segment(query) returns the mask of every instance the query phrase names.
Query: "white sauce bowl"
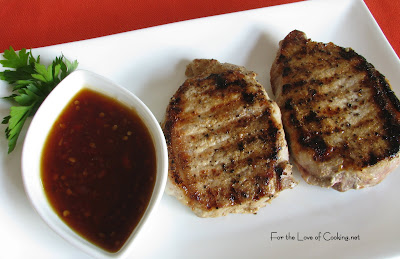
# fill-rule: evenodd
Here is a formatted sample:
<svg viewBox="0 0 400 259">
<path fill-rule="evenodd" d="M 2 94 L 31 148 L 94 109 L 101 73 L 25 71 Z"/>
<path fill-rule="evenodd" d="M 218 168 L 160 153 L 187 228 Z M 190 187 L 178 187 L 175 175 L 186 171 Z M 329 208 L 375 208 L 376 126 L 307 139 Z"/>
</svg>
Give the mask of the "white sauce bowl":
<svg viewBox="0 0 400 259">
<path fill-rule="evenodd" d="M 132 93 L 124 88 L 103 77 L 91 72 L 83 70 L 77 70 L 64 79 L 48 96 L 38 110 L 33 119 L 28 130 L 23 147 L 22 158 L 22 176 L 26 192 L 29 199 L 36 211 L 49 226 L 62 237 L 73 245 L 90 255 L 96 258 L 123 258 L 130 254 L 133 248 L 132 244 L 143 228 L 149 221 L 162 197 L 167 179 L 168 167 L 167 149 L 165 139 L 159 124 L 152 113 L 141 100 Z M 150 201 L 144 215 L 123 246 L 117 253 L 110 253 L 91 243 L 72 230 L 55 212 L 47 199 L 43 186 L 41 176 L 41 158 L 44 146 L 49 133 L 52 128 L 54 123 L 62 112 L 65 107 L 79 91 L 84 88 L 88 88 L 113 98 L 135 110 L 147 127 L 152 138 L 155 147 L 157 164 L 156 180 Z"/>
</svg>

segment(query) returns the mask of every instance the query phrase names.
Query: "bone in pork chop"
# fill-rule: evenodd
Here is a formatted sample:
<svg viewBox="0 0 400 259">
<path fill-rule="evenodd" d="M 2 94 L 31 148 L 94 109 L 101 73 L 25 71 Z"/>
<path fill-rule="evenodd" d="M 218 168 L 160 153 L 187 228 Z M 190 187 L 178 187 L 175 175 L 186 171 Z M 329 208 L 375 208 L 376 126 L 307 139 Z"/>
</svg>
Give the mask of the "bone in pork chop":
<svg viewBox="0 0 400 259">
<path fill-rule="evenodd" d="M 339 191 L 362 188 L 375 185 L 382 181 L 400 162 L 399 148 L 400 138 L 400 103 L 384 76 L 361 56 L 351 49 L 340 47 L 332 43 L 327 44 L 311 41 L 303 32 L 295 30 L 290 33 L 282 40 L 275 60 L 270 71 L 272 88 L 282 112 L 282 119 L 292 157 L 294 161 L 306 182 L 324 187 L 331 187 Z"/>
<path fill-rule="evenodd" d="M 187 66 L 186 74 L 189 78 L 180 87 L 170 101 L 163 124 L 163 129 L 167 141 L 169 160 L 169 176 L 166 191 L 192 209 L 199 217 L 215 217 L 233 213 L 255 213 L 283 190 L 294 187 L 296 183 L 291 174 L 292 168 L 288 161 L 288 152 L 278 106 L 268 96 L 264 89 L 255 79 L 256 74 L 241 67 L 229 64 L 222 64 L 215 60 L 197 59 Z"/>
</svg>

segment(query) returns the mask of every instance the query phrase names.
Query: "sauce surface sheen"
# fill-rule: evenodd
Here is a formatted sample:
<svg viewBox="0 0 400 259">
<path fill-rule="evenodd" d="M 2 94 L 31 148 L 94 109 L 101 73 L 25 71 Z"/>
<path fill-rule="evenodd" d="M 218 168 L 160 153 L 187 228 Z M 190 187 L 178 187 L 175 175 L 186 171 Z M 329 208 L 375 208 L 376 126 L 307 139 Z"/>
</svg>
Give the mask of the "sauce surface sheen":
<svg viewBox="0 0 400 259">
<path fill-rule="evenodd" d="M 115 252 L 120 249 L 140 220 L 150 200 L 156 177 L 156 162 L 155 149 L 149 132 L 136 112 L 115 100 L 89 89 L 83 89 L 73 98 L 60 115 L 50 131 L 43 151 L 41 164 L 42 170 L 42 180 L 47 197 L 53 208 L 62 220 L 80 235 L 96 245 L 110 252 Z"/>
</svg>

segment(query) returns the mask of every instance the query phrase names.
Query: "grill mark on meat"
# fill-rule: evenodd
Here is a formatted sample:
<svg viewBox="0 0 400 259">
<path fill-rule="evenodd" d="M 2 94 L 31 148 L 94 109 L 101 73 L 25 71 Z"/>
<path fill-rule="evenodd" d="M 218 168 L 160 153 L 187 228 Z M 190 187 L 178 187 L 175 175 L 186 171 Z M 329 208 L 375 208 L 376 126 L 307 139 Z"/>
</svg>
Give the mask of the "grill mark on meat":
<svg viewBox="0 0 400 259">
<path fill-rule="evenodd" d="M 246 103 L 250 104 L 254 103 L 256 95 L 256 93 L 252 93 L 242 92 L 242 96 L 243 100 L 245 100 Z"/>
<path fill-rule="evenodd" d="M 301 79 L 291 84 L 283 84 L 283 94 L 289 94 L 300 87 L 307 88 L 307 91 L 314 93 L 310 98 L 297 98 L 297 102 L 293 103 L 293 98 L 288 99 L 283 107 L 286 110 L 291 110 L 292 112 L 290 116 L 292 124 L 297 127 L 304 127 L 312 123 L 324 121 L 328 117 L 332 119 L 337 115 L 342 116 L 345 111 L 340 107 L 333 108 L 327 107 L 318 111 L 319 117 L 314 110 L 303 116 L 299 115 L 295 110 L 293 112 L 293 106 L 309 106 L 314 108 L 314 103 L 321 98 L 327 99 L 332 98 L 341 99 L 345 93 L 336 91 L 326 95 L 322 95 L 318 98 L 315 93 L 321 91 L 320 87 L 327 88 L 331 88 L 330 83 L 338 80 L 333 76 L 320 78 L 307 81 L 300 77 Z M 368 163 L 370 161 L 375 164 L 378 161 L 397 154 L 399 150 L 399 130 L 396 124 L 392 122 L 393 117 L 392 113 L 387 112 L 386 102 L 382 101 L 388 98 L 395 99 L 394 105 L 398 111 L 398 101 L 385 80 L 373 75 L 364 79 L 372 82 L 364 85 L 364 89 L 366 85 L 371 88 L 376 88 L 376 81 L 379 80 L 384 83 L 383 89 L 371 89 L 375 91 L 375 103 L 379 105 L 384 114 L 379 115 L 386 120 L 384 127 L 387 133 L 386 135 L 392 148 L 387 149 L 387 154 L 376 156 L 378 155 L 371 156 L 367 154 L 362 164 L 373 165 Z M 328 147 L 327 143 L 319 138 L 311 138 L 312 142 L 306 141 L 310 137 L 300 137 L 303 141 L 300 142 L 306 147 L 314 149 L 315 155 L 314 157 L 317 161 L 322 159 L 322 154 L 328 154 L 331 152 L 323 152 L 323 150 L 331 150 L 333 147 Z M 366 70 L 371 74 L 371 70 L 375 71 L 372 65 L 367 62 L 364 58 L 360 57 L 351 49 L 339 48 L 339 53 L 342 58 L 347 61 L 355 58 L 359 58 L 356 62 L 355 69 L 360 70 Z M 316 47 L 320 47 L 320 44 L 316 44 L 309 52 L 316 52 Z M 330 74 L 339 74 L 343 68 L 338 66 L 337 71 Z M 287 76 L 286 68 L 284 65 L 282 75 L 283 77 Z M 305 131 L 300 135 L 307 136 L 311 134 Z M 322 71 L 317 69 L 315 74 L 323 74 Z M 305 50 L 301 50 L 297 55 L 303 55 Z M 362 118 L 359 118 L 361 122 L 353 125 L 362 125 Z M 361 115 L 355 112 L 350 115 L 356 116 Z M 318 142 L 321 146 L 317 147 Z M 381 96 L 386 93 L 387 96 Z M 329 58 L 323 59 L 328 60 Z"/>
<path fill-rule="evenodd" d="M 308 115 L 304 116 L 304 121 L 308 123 L 315 122 L 319 122 L 323 120 L 325 116 L 318 116 L 316 112 L 311 110 Z"/>
<path fill-rule="evenodd" d="M 340 48 L 338 48 L 339 50 L 339 54 L 342 58 L 346 60 L 350 60 L 357 57 L 358 55 L 355 51 L 349 48 L 338 47 Z M 363 70 L 365 69 L 360 69 Z"/>
<path fill-rule="evenodd" d="M 285 132 L 289 142 L 297 142 L 300 146 L 296 152 L 311 151 L 313 160 L 324 165 L 332 164 L 342 160 L 340 170 L 359 171 L 374 166 L 382 161 L 390 162 L 392 157 L 398 159 L 400 148 L 400 102 L 390 87 L 385 77 L 380 73 L 363 57 L 350 48 L 343 48 L 330 43 L 313 42 L 305 37 L 304 33 L 297 31 L 293 31 L 281 42 L 279 51 L 271 70 L 271 85 L 277 97 L 277 101 L 282 110 L 282 120 L 290 131 Z M 349 188 L 336 183 L 334 188 Z M 306 170 L 300 165 L 302 172 Z"/>
<path fill-rule="evenodd" d="M 278 153 L 280 149 L 279 143 L 276 141 L 279 136 L 279 128 L 272 120 L 268 119 L 268 113 L 264 112 L 263 118 L 257 119 L 251 118 L 247 118 L 245 124 L 240 126 L 233 126 L 229 124 L 224 127 L 212 132 L 212 135 L 208 135 L 205 140 L 202 134 L 196 136 L 190 135 L 191 140 L 195 143 L 200 143 L 193 150 L 193 161 L 209 161 L 208 165 L 212 167 L 219 163 L 224 165 L 223 170 L 231 170 L 226 159 L 228 159 L 226 154 L 235 150 L 239 158 L 242 156 L 247 157 L 252 156 L 252 161 L 258 160 L 253 158 L 259 157 L 266 161 L 278 160 Z M 251 128 L 255 130 L 248 131 L 242 138 L 241 133 L 245 130 L 244 127 Z M 229 133 L 226 133 L 225 128 L 232 128 Z M 207 168 L 207 165 L 202 165 L 201 168 Z M 234 165 L 240 167 L 239 162 Z M 243 159 L 244 162 L 249 160 Z M 265 125 L 269 125 L 266 129 Z"/>
<path fill-rule="evenodd" d="M 215 136 L 215 137 L 219 137 L 230 134 L 232 142 L 236 142 L 237 137 L 238 138 L 242 139 L 242 135 L 254 138 L 259 138 L 265 144 L 270 144 L 271 142 L 275 142 L 279 132 L 280 126 L 276 125 L 273 121 L 268 119 L 268 112 L 264 111 L 266 112 L 254 115 L 252 114 L 247 116 L 237 117 L 236 120 L 230 121 L 216 125 L 219 128 L 213 127 L 211 133 L 213 135 L 207 134 L 207 140 L 211 142 L 215 142 L 215 139 L 209 139 Z M 197 134 L 197 138 L 195 135 L 189 134 L 187 135 L 196 140 L 203 138 L 204 134 Z M 196 121 L 196 123 L 202 123 L 201 119 L 200 121 Z M 252 129 L 252 131 L 247 130 L 246 128 Z M 211 145 L 208 142 L 206 145 L 207 146 Z M 245 131 L 246 135 L 243 134 Z"/>
<path fill-rule="evenodd" d="M 233 110 L 231 105 L 214 109 L 212 108 L 209 109 L 209 114 L 204 113 L 200 116 L 190 116 L 190 114 L 180 117 L 180 124 L 176 125 L 176 129 L 181 129 L 181 127 L 185 127 L 186 135 L 196 141 L 201 138 L 206 134 L 208 138 L 215 136 L 221 137 L 228 134 L 233 135 L 239 135 L 241 130 L 242 132 L 244 127 L 249 126 L 254 127 L 258 122 L 248 125 L 248 124 L 258 119 L 262 119 L 261 116 L 263 115 L 262 110 L 258 109 L 254 110 L 244 109 L 240 102 L 235 102 L 235 106 L 239 106 L 239 110 Z M 187 124 L 193 125 L 192 128 L 188 128 Z M 237 114 L 234 116 L 231 114 Z M 191 118 L 187 118 L 188 115 Z M 210 138 L 209 141 L 213 141 Z"/>
<path fill-rule="evenodd" d="M 313 155 L 314 160 L 319 161 L 323 161 L 327 160 L 334 149 L 333 147 L 328 145 L 320 134 L 314 133 L 304 133 L 300 135 L 299 139 L 299 143 L 304 146 L 310 148 L 314 150 L 314 157 Z"/>
<path fill-rule="evenodd" d="M 289 75 L 292 71 L 293 70 L 289 67 L 284 67 L 283 69 L 282 76 L 284 77 L 289 76 Z"/>
<path fill-rule="evenodd" d="M 214 80 L 217 87 L 217 89 L 226 89 L 230 86 L 233 85 L 243 87 L 247 85 L 247 84 L 244 80 L 244 75 L 240 73 L 236 73 L 238 72 L 236 71 L 229 70 L 224 73 L 220 74 L 211 74 L 208 78 Z"/>
<path fill-rule="evenodd" d="M 268 97 L 261 85 L 254 78 L 256 74 L 237 68 L 228 65 L 229 69 L 221 69 L 218 64 L 213 61 L 194 61 L 189 72 L 193 77 L 185 81 L 175 94 L 168 107 L 163 128 L 167 140 L 170 164 L 169 173 L 169 180 L 172 184 L 175 196 L 187 204 L 200 216 L 224 215 L 230 212 L 255 212 L 270 199 L 277 196 L 278 192 L 294 186 L 295 182 L 291 174 L 291 167 L 287 160 L 287 149 L 282 126 L 280 122 L 279 109 Z M 200 67 L 207 63 L 214 68 L 208 73 L 204 73 Z M 287 162 L 279 166 L 282 170 L 274 169 L 278 163 Z"/>
<path fill-rule="evenodd" d="M 398 118 L 393 115 L 396 111 L 400 113 L 400 108 L 399 101 L 384 78 L 384 75 L 378 74 L 378 76 L 370 77 L 368 81 L 371 84 L 375 91 L 374 99 L 381 109 L 380 117 L 384 119 L 384 127 L 385 132 L 384 139 L 389 142 L 390 148 L 386 150 L 385 154 L 376 158 L 377 162 L 387 157 L 393 157 L 399 152 L 400 146 L 400 126 Z M 388 98 L 392 102 L 385 102 L 384 100 Z M 374 154 L 372 161 L 375 162 L 375 155 Z M 377 85 L 382 86 L 382 88 L 378 89 Z M 374 83 L 374 78 L 379 84 Z M 377 74 L 375 70 L 373 74 Z"/>
<path fill-rule="evenodd" d="M 194 163 L 201 168 L 206 168 L 224 164 L 223 170 L 228 170 L 230 164 L 234 164 L 229 160 L 229 155 L 233 154 L 235 158 L 236 156 L 235 163 L 236 167 L 240 161 L 250 161 L 246 159 L 249 157 L 259 157 L 268 162 L 270 162 L 277 159 L 277 152 L 280 150 L 278 145 L 277 147 L 275 143 L 269 143 L 272 147 L 267 146 L 253 136 L 251 136 L 243 140 L 238 143 L 231 141 L 226 141 L 219 143 L 216 147 L 212 146 L 199 152 L 195 154 L 192 154 L 193 158 L 198 159 L 198 161 L 203 161 L 205 162 L 200 164 L 197 162 Z M 261 149 L 255 152 L 254 148 L 258 148 Z M 256 161 L 253 158 L 252 161 Z M 246 162 L 240 162 L 241 164 Z"/>
<path fill-rule="evenodd" d="M 249 200 L 249 198 L 253 200 L 258 200 L 267 195 L 271 195 L 264 189 L 274 177 L 270 170 L 260 174 L 255 175 L 248 179 L 242 180 L 244 177 L 239 174 L 230 177 L 232 178 L 230 185 L 222 187 L 218 187 L 208 184 L 201 186 L 203 188 L 191 188 L 192 192 L 189 195 L 192 200 L 204 205 L 205 209 L 210 211 L 214 209 L 220 209 L 227 206 L 226 201 L 231 206 L 239 205 Z M 252 186 L 252 189 L 247 187 Z"/>
<path fill-rule="evenodd" d="M 279 164 L 274 167 L 274 171 L 276 172 L 277 184 L 277 189 L 280 190 L 282 186 L 281 185 L 281 178 L 283 174 L 284 170 L 284 169 L 281 164 Z"/>
<path fill-rule="evenodd" d="M 246 175 L 246 172 L 254 169 L 249 167 L 240 167 L 232 173 L 229 173 L 229 177 L 231 181 L 229 185 L 223 185 L 222 187 L 214 183 L 220 181 L 220 178 L 226 178 L 223 176 L 214 174 L 219 170 L 211 169 L 205 172 L 204 172 L 200 188 L 192 185 L 186 189 L 192 200 L 204 205 L 208 211 L 217 207 L 221 208 L 227 205 L 225 203 L 227 200 L 231 205 L 240 204 L 250 198 L 256 199 L 257 200 L 263 197 L 262 193 L 266 194 L 264 189 L 274 177 L 271 173 L 271 169 L 264 170 L 256 175 Z"/>
<path fill-rule="evenodd" d="M 226 88 L 212 87 L 216 82 L 217 78 L 227 78 L 232 77 L 233 72 L 229 71 L 228 72 L 218 76 L 216 75 L 210 76 L 205 79 L 207 81 L 205 82 L 209 87 L 201 90 L 200 94 L 194 95 L 192 90 L 186 94 L 198 102 L 199 106 L 189 106 L 185 111 L 188 117 L 192 118 L 192 114 L 189 113 L 192 112 L 196 109 L 196 115 L 200 116 L 203 114 L 209 113 L 210 109 L 214 109 L 219 116 L 225 116 L 218 110 L 224 106 L 226 110 L 231 112 L 232 107 L 237 108 L 237 103 L 244 101 L 243 105 L 253 104 L 255 102 L 263 101 L 262 98 L 263 92 L 259 90 L 253 91 L 256 89 L 250 89 L 250 92 L 243 87 L 239 80 L 235 80 L 227 81 L 225 84 L 230 86 Z M 213 96 L 212 103 L 208 105 L 210 99 L 209 96 Z M 210 118 L 214 116 L 213 114 L 207 114 Z M 182 93 L 186 89 L 182 88 Z M 238 98 L 240 94 L 243 98 Z M 234 73 L 233 76 L 237 76 Z"/>
</svg>

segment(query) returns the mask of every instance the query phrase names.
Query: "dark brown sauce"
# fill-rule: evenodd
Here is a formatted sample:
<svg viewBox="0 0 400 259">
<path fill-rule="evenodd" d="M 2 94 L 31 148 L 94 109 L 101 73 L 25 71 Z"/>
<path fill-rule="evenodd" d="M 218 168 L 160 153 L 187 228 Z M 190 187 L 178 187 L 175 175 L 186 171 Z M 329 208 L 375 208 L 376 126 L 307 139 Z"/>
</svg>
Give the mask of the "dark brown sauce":
<svg viewBox="0 0 400 259">
<path fill-rule="evenodd" d="M 154 144 L 146 127 L 136 113 L 115 100 L 88 89 L 84 89 L 79 92 L 66 107 L 55 123 L 46 141 L 42 156 L 42 180 L 47 197 L 53 208 L 62 220 L 80 235 L 96 245 L 110 252 L 115 252 L 120 249 L 140 220 L 150 200 L 156 177 L 156 161 Z"/>
</svg>

